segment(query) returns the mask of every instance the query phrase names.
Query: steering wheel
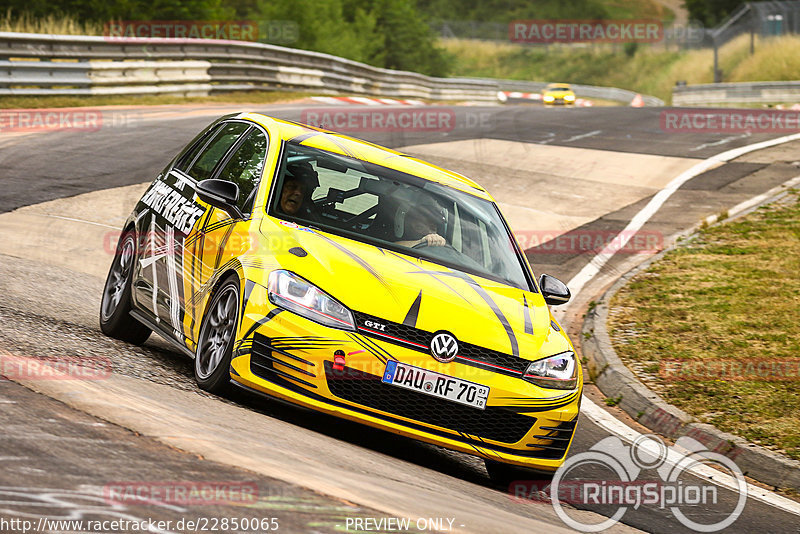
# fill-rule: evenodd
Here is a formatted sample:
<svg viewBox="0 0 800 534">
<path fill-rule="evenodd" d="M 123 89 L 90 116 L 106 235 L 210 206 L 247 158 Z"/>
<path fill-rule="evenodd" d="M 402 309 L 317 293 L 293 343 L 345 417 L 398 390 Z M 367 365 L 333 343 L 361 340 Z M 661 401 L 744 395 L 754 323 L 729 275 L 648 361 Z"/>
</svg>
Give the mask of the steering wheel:
<svg viewBox="0 0 800 534">
<path fill-rule="evenodd" d="M 423 248 L 428 247 L 430 246 L 427 241 L 423 241 L 419 243 L 418 243 L 411 247 L 413 249 L 419 249 Z M 451 245 L 446 243 L 446 244 L 433 247 L 438 249 L 443 248 L 450 249 L 456 252 L 459 252 Z"/>
</svg>

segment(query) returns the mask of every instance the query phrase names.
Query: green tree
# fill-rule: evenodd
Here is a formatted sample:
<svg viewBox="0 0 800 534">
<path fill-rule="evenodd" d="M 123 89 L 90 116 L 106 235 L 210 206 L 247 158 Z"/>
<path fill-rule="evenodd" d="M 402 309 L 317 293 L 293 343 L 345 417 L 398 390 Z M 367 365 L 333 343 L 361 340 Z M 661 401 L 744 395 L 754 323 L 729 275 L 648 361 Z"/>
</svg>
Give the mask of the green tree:
<svg viewBox="0 0 800 534">
<path fill-rule="evenodd" d="M 436 46 L 436 39 L 431 29 L 411 0 L 377 0 L 372 6 L 377 18 L 378 37 L 382 43 L 382 64 L 387 68 L 415 71 L 434 76 L 443 76 L 448 73 L 450 60 L 445 52 Z"/>
<path fill-rule="evenodd" d="M 734 11 L 746 1 L 744 0 L 684 0 L 684 6 L 689 13 L 689 18 L 700 21 L 705 27 L 713 27 L 719 24 L 726 17 Z"/>
<path fill-rule="evenodd" d="M 296 24 L 299 29 L 298 40 L 289 46 L 341 56 L 358 61 L 367 62 L 372 58 L 378 56 L 380 44 L 375 41 L 375 17 L 360 7 L 352 10 L 350 20 L 345 18 L 342 0 L 295 0 L 291 1 L 259 0 L 251 17 L 263 22 L 276 21 L 286 21 Z"/>
<path fill-rule="evenodd" d="M 448 68 L 448 58 L 442 50 L 436 47 L 435 38 L 429 26 L 416 9 L 412 0 L 378 0 L 370 4 L 361 0 L 259 0 L 251 17 L 264 21 L 289 21 L 297 24 L 299 31 L 298 40 L 289 46 L 336 55 L 381 67 L 414 71 L 441 76 L 446 75 Z"/>
<path fill-rule="evenodd" d="M 222 0 L 21 0 L 3 0 L 0 6 L 0 11 L 5 12 L 9 10 L 16 14 L 26 14 L 33 17 L 43 17 L 53 14 L 61 14 L 73 16 L 81 22 L 86 21 L 105 22 L 113 19 L 120 20 L 216 20 L 228 18 L 235 11 L 222 5 Z"/>
</svg>

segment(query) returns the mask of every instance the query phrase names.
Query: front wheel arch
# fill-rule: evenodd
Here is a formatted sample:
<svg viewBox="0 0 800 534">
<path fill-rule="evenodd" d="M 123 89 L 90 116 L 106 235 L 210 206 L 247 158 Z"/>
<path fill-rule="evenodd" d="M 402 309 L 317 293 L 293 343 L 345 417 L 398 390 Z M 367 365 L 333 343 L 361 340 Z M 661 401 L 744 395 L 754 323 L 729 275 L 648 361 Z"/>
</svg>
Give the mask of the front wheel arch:
<svg viewBox="0 0 800 534">
<path fill-rule="evenodd" d="M 241 278 L 235 270 L 224 272 L 214 287 L 201 322 L 195 354 L 194 367 L 195 380 L 200 388 L 215 394 L 226 394 L 230 389 L 230 364 L 237 339 L 242 312 Z"/>
</svg>

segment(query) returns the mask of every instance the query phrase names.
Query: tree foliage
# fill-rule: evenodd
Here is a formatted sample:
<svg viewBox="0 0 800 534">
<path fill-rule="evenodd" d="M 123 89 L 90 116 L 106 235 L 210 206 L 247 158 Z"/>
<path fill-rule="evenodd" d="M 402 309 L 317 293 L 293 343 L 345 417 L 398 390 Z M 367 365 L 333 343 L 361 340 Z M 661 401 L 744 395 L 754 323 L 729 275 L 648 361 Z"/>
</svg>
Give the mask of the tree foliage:
<svg viewBox="0 0 800 534">
<path fill-rule="evenodd" d="M 277 24 L 286 23 L 298 28 L 296 41 L 280 43 L 294 47 L 327 53 L 382 67 L 415 71 L 431 75 L 445 76 L 450 62 L 444 51 L 436 46 L 434 34 L 413 0 L 115 0 L 0 0 L 0 11 L 41 18 L 55 14 L 72 16 L 79 22 L 106 22 L 114 20 L 221 20 L 244 19 L 258 21 L 263 28 L 270 23 Z"/>
<path fill-rule="evenodd" d="M 726 17 L 734 11 L 746 1 L 744 0 L 684 0 L 684 6 L 688 10 L 690 19 L 700 21 L 705 27 L 713 27 L 717 25 Z"/>
</svg>

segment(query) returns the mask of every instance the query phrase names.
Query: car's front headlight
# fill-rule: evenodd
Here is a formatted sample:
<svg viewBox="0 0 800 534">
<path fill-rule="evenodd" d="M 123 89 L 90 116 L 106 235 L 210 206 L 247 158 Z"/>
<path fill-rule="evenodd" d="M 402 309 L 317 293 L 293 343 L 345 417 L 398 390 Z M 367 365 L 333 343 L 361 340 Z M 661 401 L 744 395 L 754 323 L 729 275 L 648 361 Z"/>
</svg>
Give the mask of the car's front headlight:
<svg viewBox="0 0 800 534">
<path fill-rule="evenodd" d="M 550 102 L 554 101 L 554 96 L 550 95 L 545 95 L 542 99 L 546 102 Z"/>
<path fill-rule="evenodd" d="M 340 329 L 355 330 L 353 315 L 346 307 L 312 284 L 295 274 L 285 270 L 277 270 L 270 273 L 268 281 L 268 293 L 270 301 L 277 306 L 324 325 Z"/>
<path fill-rule="evenodd" d="M 573 351 L 567 351 L 549 357 L 531 362 L 522 378 L 543 388 L 558 389 L 574 389 L 577 384 L 576 361 Z"/>
<path fill-rule="evenodd" d="M 575 96 L 573 95 L 565 95 L 564 98 L 565 101 L 573 101 L 575 100 Z"/>
</svg>

